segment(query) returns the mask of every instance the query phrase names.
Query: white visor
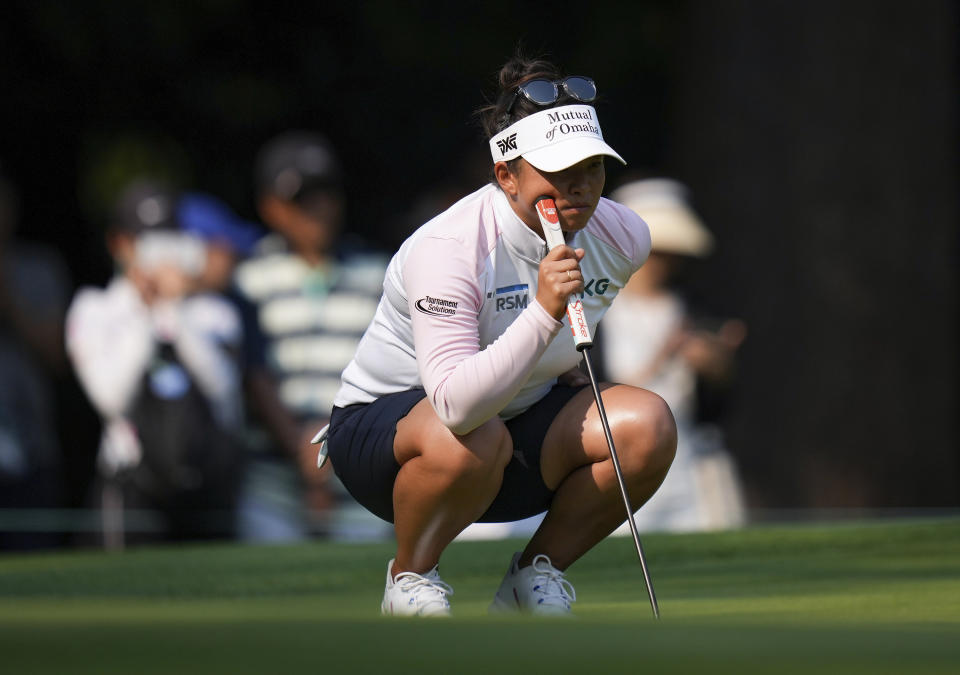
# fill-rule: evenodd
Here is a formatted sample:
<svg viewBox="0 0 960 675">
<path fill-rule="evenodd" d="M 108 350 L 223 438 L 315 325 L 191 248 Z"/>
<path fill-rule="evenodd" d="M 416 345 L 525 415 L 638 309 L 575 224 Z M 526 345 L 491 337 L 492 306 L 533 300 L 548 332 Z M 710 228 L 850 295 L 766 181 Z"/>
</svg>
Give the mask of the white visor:
<svg viewBox="0 0 960 675">
<path fill-rule="evenodd" d="M 603 155 L 614 157 L 622 163 L 627 164 L 603 139 L 595 111 L 592 106 L 579 104 L 546 109 L 521 119 L 492 138 L 489 143 L 494 163 L 501 161 L 509 161 L 521 156 L 536 168 L 546 172 L 555 172 L 563 170 L 589 157 Z"/>
</svg>

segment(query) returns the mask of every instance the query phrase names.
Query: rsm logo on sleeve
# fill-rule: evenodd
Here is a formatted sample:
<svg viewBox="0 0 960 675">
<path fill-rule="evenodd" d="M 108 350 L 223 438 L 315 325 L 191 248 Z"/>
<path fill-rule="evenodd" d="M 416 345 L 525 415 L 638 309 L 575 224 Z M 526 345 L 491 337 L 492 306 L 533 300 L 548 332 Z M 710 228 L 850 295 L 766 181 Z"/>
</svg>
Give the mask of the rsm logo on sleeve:
<svg viewBox="0 0 960 675">
<path fill-rule="evenodd" d="M 498 288 L 492 293 L 487 294 L 488 298 L 495 297 L 495 311 L 522 309 L 527 308 L 529 301 L 529 288 L 528 284 L 518 284 L 509 286 Z"/>
</svg>

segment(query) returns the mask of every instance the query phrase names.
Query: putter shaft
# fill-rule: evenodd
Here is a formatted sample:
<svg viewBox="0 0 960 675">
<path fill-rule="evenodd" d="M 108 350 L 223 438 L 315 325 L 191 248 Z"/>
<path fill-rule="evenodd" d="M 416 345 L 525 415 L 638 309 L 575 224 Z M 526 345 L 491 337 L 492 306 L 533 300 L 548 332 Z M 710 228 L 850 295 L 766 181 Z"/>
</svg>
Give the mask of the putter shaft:
<svg viewBox="0 0 960 675">
<path fill-rule="evenodd" d="M 637 529 L 634 519 L 634 513 L 625 484 L 621 468 L 597 382 L 593 369 L 588 347 L 581 350 L 584 358 L 596 401 L 608 447 L 622 496 L 627 512 L 627 520 L 629 524 L 642 570 L 647 591 L 654 617 L 658 619 L 660 615 L 657 601 Z"/>
<path fill-rule="evenodd" d="M 648 595 L 655 618 L 659 619 L 659 609 L 633 515 L 633 509 L 631 505 L 603 403 L 588 351 L 593 344 L 589 329 L 584 315 L 582 302 L 571 297 L 568 299 L 567 312 L 576 349 L 582 353 L 586 364 L 614 468 L 627 513 L 627 517 L 642 569 Z M 566 244 L 560 224 L 555 202 L 549 195 L 543 195 L 536 200 L 536 206 L 544 237 L 550 249 Z"/>
</svg>

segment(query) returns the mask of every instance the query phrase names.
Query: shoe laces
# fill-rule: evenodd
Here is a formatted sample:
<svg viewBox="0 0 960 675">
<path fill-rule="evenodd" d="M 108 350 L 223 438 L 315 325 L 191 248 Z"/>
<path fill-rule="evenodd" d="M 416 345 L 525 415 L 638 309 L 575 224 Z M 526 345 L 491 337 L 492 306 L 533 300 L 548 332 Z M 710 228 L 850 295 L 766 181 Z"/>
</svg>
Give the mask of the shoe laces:
<svg viewBox="0 0 960 675">
<path fill-rule="evenodd" d="M 570 603 L 576 601 L 576 594 L 573 585 L 564 577 L 564 573 L 554 568 L 550 560 L 546 555 L 539 554 L 534 557 L 532 565 L 535 572 L 533 590 L 542 596 L 537 604 L 556 605 L 558 601 L 568 609 L 570 608 Z"/>
<path fill-rule="evenodd" d="M 452 587 L 441 580 L 434 570 L 426 575 L 422 575 L 412 572 L 404 572 L 397 574 L 394 578 L 394 582 L 403 593 L 410 595 L 410 603 L 418 606 L 421 613 L 432 608 L 431 606 L 435 604 L 442 608 L 448 608 L 449 604 L 445 596 L 454 594 Z"/>
</svg>

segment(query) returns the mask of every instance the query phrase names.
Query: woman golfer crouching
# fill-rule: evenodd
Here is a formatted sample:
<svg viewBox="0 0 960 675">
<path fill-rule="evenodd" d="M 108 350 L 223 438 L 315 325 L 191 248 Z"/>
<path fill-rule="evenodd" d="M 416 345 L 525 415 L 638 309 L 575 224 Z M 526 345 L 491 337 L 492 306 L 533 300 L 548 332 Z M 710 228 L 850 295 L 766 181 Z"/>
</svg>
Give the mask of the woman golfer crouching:
<svg viewBox="0 0 960 675">
<path fill-rule="evenodd" d="M 439 576 L 438 564 L 445 547 L 471 523 L 516 521 L 546 511 L 544 520 L 524 550 L 515 554 L 490 609 L 567 614 L 576 594 L 562 572 L 624 521 L 623 502 L 588 379 L 577 368 L 580 357 L 563 323 L 568 296 L 579 292 L 592 330 L 615 296 L 650 252 L 648 226 L 629 209 L 602 198 L 605 154 L 623 161 L 603 140 L 592 102 L 597 95 L 593 81 L 583 77 L 563 78 L 550 62 L 514 58 L 502 68 L 497 101 L 481 111 L 494 162 L 495 183 L 482 187 L 418 229 L 403 244 L 388 266 L 380 305 L 342 379 L 329 426 L 328 450 L 335 472 L 358 502 L 395 526 L 397 551 L 388 565 L 382 612 L 397 615 L 449 615 L 452 590 Z M 676 429 L 670 410 L 661 398 L 637 387 L 603 384 L 603 398 L 632 504 L 641 505 L 655 492 L 666 474 L 675 453 Z M 542 194 L 554 198 L 568 245 L 548 251 L 534 205 Z"/>
</svg>

